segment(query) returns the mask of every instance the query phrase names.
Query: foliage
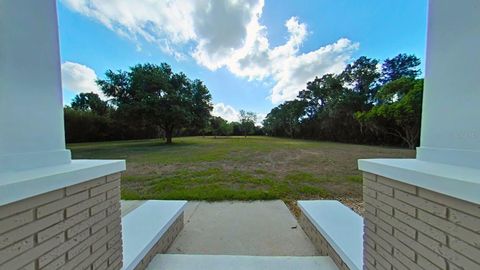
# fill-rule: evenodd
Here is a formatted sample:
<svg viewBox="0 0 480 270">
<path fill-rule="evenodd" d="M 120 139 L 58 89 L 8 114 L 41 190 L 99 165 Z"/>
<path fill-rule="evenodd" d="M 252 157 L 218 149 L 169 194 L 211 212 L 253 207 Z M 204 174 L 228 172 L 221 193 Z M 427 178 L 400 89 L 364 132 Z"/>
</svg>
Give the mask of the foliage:
<svg viewBox="0 0 480 270">
<path fill-rule="evenodd" d="M 344 85 L 347 85 L 346 98 L 349 102 L 352 110 L 358 111 L 358 110 L 362 111 L 369 108 L 374 100 L 374 97 L 378 88 L 378 81 L 380 77 L 380 74 L 377 69 L 378 60 L 369 58 L 362 56 L 352 63 L 347 65 L 344 71 L 339 75 Z"/>
<path fill-rule="evenodd" d="M 191 81 L 184 73 L 174 73 L 168 64 L 163 63 L 159 65 L 151 64 L 140 64 L 130 68 L 129 72 L 121 71 L 114 72 L 110 70 L 106 71 L 106 79 L 97 81 L 103 92 L 112 99 L 113 104 L 117 107 L 118 117 L 124 119 L 131 125 L 138 125 L 153 129 L 162 128 L 167 143 L 171 143 L 174 132 L 182 128 L 194 126 L 200 129 L 206 126 L 212 108 L 211 103 L 211 96 L 206 86 L 199 80 Z"/>
<path fill-rule="evenodd" d="M 257 119 L 257 115 L 253 112 L 247 112 L 244 110 L 240 110 L 240 126 L 244 136 L 246 137 L 251 134 L 255 132 L 255 126 Z"/>
<path fill-rule="evenodd" d="M 65 134 L 68 142 L 98 141 L 108 140 L 113 139 L 117 139 L 109 136 L 113 133 L 109 131 L 114 127 L 109 118 L 105 116 L 99 115 L 91 111 L 76 110 L 72 108 L 68 107 L 64 109 L 65 127 Z"/>
<path fill-rule="evenodd" d="M 355 116 L 359 121 L 367 127 L 400 138 L 407 144 L 410 149 L 414 149 L 417 144 L 420 135 L 421 111 L 423 88 L 423 79 L 414 79 L 406 77 L 402 77 L 385 85 L 378 93 L 379 98 L 382 98 L 382 103 L 374 107 L 370 111 L 362 112 L 357 112 Z"/>
<path fill-rule="evenodd" d="M 64 107 L 65 114 L 66 138 L 67 142 L 83 142 L 109 140 L 142 139 L 164 137 L 167 143 L 172 143 L 172 136 L 213 135 L 263 135 L 263 129 L 255 125 L 256 121 L 256 113 L 242 111 L 242 120 L 230 123 L 219 117 L 211 116 L 212 106 L 210 92 L 203 82 L 197 79 L 192 80 L 182 73 L 174 73 L 168 63 L 157 64 L 139 64 L 132 67 L 127 71 L 118 70 L 118 71 L 107 70 L 104 79 L 97 80 L 98 85 L 109 100 L 104 102 L 96 93 L 81 93 L 74 97 L 70 106 Z"/>
<path fill-rule="evenodd" d="M 81 93 L 75 96 L 71 103 L 71 108 L 75 110 L 85 111 L 89 111 L 94 113 L 98 115 L 104 115 L 108 112 L 109 108 L 108 103 L 105 101 L 101 100 L 97 93 L 96 94 L 92 92 L 93 93 Z"/>
<path fill-rule="evenodd" d="M 386 84 L 387 83 L 405 77 L 410 78 L 414 78 L 418 77 L 421 73 L 418 67 L 420 65 L 420 61 L 415 55 L 400 54 L 395 57 L 391 59 L 386 59 L 382 66 L 382 83 Z"/>
<path fill-rule="evenodd" d="M 307 138 L 354 143 L 387 144 L 399 145 L 405 143 L 410 147 L 418 142 L 418 133 L 421 115 L 421 92 L 422 84 L 416 83 L 415 79 L 420 73 L 418 66 L 420 62 L 418 58 L 412 55 L 400 54 L 393 58 L 385 60 L 380 69 L 378 60 L 362 56 L 350 64 L 340 74 L 327 74 L 308 82 L 305 89 L 300 91 L 296 100 L 285 102 L 272 109 L 263 122 L 266 133 L 273 136 L 283 136 L 295 138 Z M 414 83 L 416 90 L 410 93 Z M 368 118 L 366 112 L 371 112 Z M 383 118 L 378 117 L 383 114 Z"/>
<path fill-rule="evenodd" d="M 344 70 L 337 74 L 326 74 L 307 83 L 305 89 L 299 91 L 297 99 L 285 102 L 272 109 L 263 122 L 263 127 L 256 126 L 257 114 L 240 110 L 240 118 L 238 122 L 228 122 L 222 118 L 209 115 L 212 109 L 211 96 L 207 87 L 199 80 L 192 80 L 182 73 L 174 73 L 168 64 L 139 64 L 126 71 L 106 71 L 104 79 L 96 81 L 106 96 L 111 98 L 107 101 L 101 100 L 99 96 L 93 93 L 81 93 L 74 98 L 71 107 L 65 107 L 65 121 L 67 142 L 153 138 L 163 137 L 171 144 L 173 136 L 210 135 L 216 136 L 249 135 L 267 135 L 295 138 L 326 140 L 354 143 L 398 145 L 406 145 L 412 149 L 418 142 L 421 114 L 421 104 L 423 81 L 418 79 L 420 60 L 413 55 L 400 54 L 381 63 L 378 60 L 362 56 L 346 66 Z"/>
<path fill-rule="evenodd" d="M 305 113 L 305 101 L 294 100 L 292 101 L 288 101 L 275 108 L 268 114 L 264 123 L 264 128 L 267 134 L 271 135 L 282 136 L 286 136 L 294 138 L 300 129 L 300 124 L 301 120 Z"/>
<path fill-rule="evenodd" d="M 220 117 L 212 116 L 210 119 L 210 130 L 212 135 L 217 136 L 228 136 L 232 134 L 233 132 L 233 126 L 230 124 L 224 119 Z"/>
</svg>

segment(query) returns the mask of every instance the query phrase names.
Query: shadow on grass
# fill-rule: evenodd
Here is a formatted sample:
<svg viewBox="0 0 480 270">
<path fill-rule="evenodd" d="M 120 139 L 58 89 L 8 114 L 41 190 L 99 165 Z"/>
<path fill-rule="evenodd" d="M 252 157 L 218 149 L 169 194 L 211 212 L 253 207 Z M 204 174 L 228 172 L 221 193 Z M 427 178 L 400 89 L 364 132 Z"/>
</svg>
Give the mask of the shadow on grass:
<svg viewBox="0 0 480 270">
<path fill-rule="evenodd" d="M 199 145 L 199 143 L 188 141 L 181 141 L 168 144 L 164 141 L 160 139 L 153 140 L 146 140 L 118 141 L 95 143 L 87 143 L 71 144 L 67 145 L 67 148 L 71 149 L 73 158 L 125 158 L 133 154 L 143 154 L 160 151 L 187 148 L 191 147 L 195 145 Z"/>
</svg>

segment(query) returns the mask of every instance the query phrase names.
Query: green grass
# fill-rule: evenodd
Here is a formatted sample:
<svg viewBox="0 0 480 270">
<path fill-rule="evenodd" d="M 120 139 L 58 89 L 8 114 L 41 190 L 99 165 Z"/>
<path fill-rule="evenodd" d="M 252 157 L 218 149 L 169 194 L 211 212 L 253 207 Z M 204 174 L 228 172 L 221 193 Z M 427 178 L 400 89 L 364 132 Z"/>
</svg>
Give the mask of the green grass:
<svg viewBox="0 0 480 270">
<path fill-rule="evenodd" d="M 127 159 L 127 170 L 122 179 L 122 199 L 178 199 L 215 201 L 222 200 L 257 200 L 282 199 L 286 201 L 311 198 L 336 198 L 340 197 L 361 198 L 362 177 L 356 166 L 357 159 L 379 157 L 414 157 L 414 151 L 403 149 L 322 142 L 264 137 L 238 137 L 220 138 L 187 137 L 174 139 L 174 144 L 166 145 L 160 140 L 142 140 L 72 144 L 68 146 L 72 151 L 74 158 L 113 159 Z"/>
</svg>

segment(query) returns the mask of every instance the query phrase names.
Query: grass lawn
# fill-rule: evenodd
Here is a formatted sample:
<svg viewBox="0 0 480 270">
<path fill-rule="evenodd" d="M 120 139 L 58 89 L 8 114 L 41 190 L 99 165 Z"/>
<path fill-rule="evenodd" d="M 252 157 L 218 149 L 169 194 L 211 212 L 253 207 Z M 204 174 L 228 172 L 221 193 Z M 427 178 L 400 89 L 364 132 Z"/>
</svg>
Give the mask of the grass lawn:
<svg viewBox="0 0 480 270">
<path fill-rule="evenodd" d="M 362 181 L 361 174 L 357 169 L 357 159 L 362 158 L 389 157 L 414 157 L 415 151 L 404 149 L 311 141 L 264 137 L 230 137 L 226 138 L 197 137 L 174 138 L 174 145 L 166 145 L 160 140 L 146 140 L 72 144 L 68 145 L 76 159 L 127 159 L 127 170 L 122 179 L 122 199 L 178 199 L 215 201 L 220 200 L 240 200 L 281 199 L 288 202 L 299 199 L 328 198 L 362 200 Z"/>
</svg>

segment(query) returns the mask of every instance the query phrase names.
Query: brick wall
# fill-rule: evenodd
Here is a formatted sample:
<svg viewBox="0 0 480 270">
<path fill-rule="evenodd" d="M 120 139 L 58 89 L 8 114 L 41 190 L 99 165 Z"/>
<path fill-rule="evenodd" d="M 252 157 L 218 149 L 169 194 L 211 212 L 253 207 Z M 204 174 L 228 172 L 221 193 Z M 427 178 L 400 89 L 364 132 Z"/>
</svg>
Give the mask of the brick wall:
<svg viewBox="0 0 480 270">
<path fill-rule="evenodd" d="M 480 205 L 464 201 L 414 186 L 368 173 L 364 173 L 365 226 L 364 231 L 364 269 L 422 269 L 426 270 L 445 269 L 449 270 L 460 269 L 471 270 L 480 269 Z"/>
<path fill-rule="evenodd" d="M 120 174 L 114 174 L 64 188 L 6 205 L 0 206 L 0 270 L 29 269 L 35 270 L 40 269 L 109 269 L 116 270 L 122 268 L 121 218 L 120 211 Z"/>
<path fill-rule="evenodd" d="M 338 254 L 333 248 L 330 244 L 316 228 L 311 222 L 305 215 L 304 213 L 301 213 L 299 217 L 299 223 L 302 228 L 314 245 L 319 253 L 323 256 L 329 256 L 334 262 L 337 266 L 339 270 L 350 270 L 350 268 L 346 265 Z"/>
<path fill-rule="evenodd" d="M 184 227 L 184 214 L 182 213 L 172 224 L 162 236 L 154 246 L 145 256 L 140 262 L 133 270 L 143 270 L 147 268 L 149 264 L 155 256 L 159 253 L 165 253 L 169 248 L 174 241 L 177 236 Z"/>
</svg>

